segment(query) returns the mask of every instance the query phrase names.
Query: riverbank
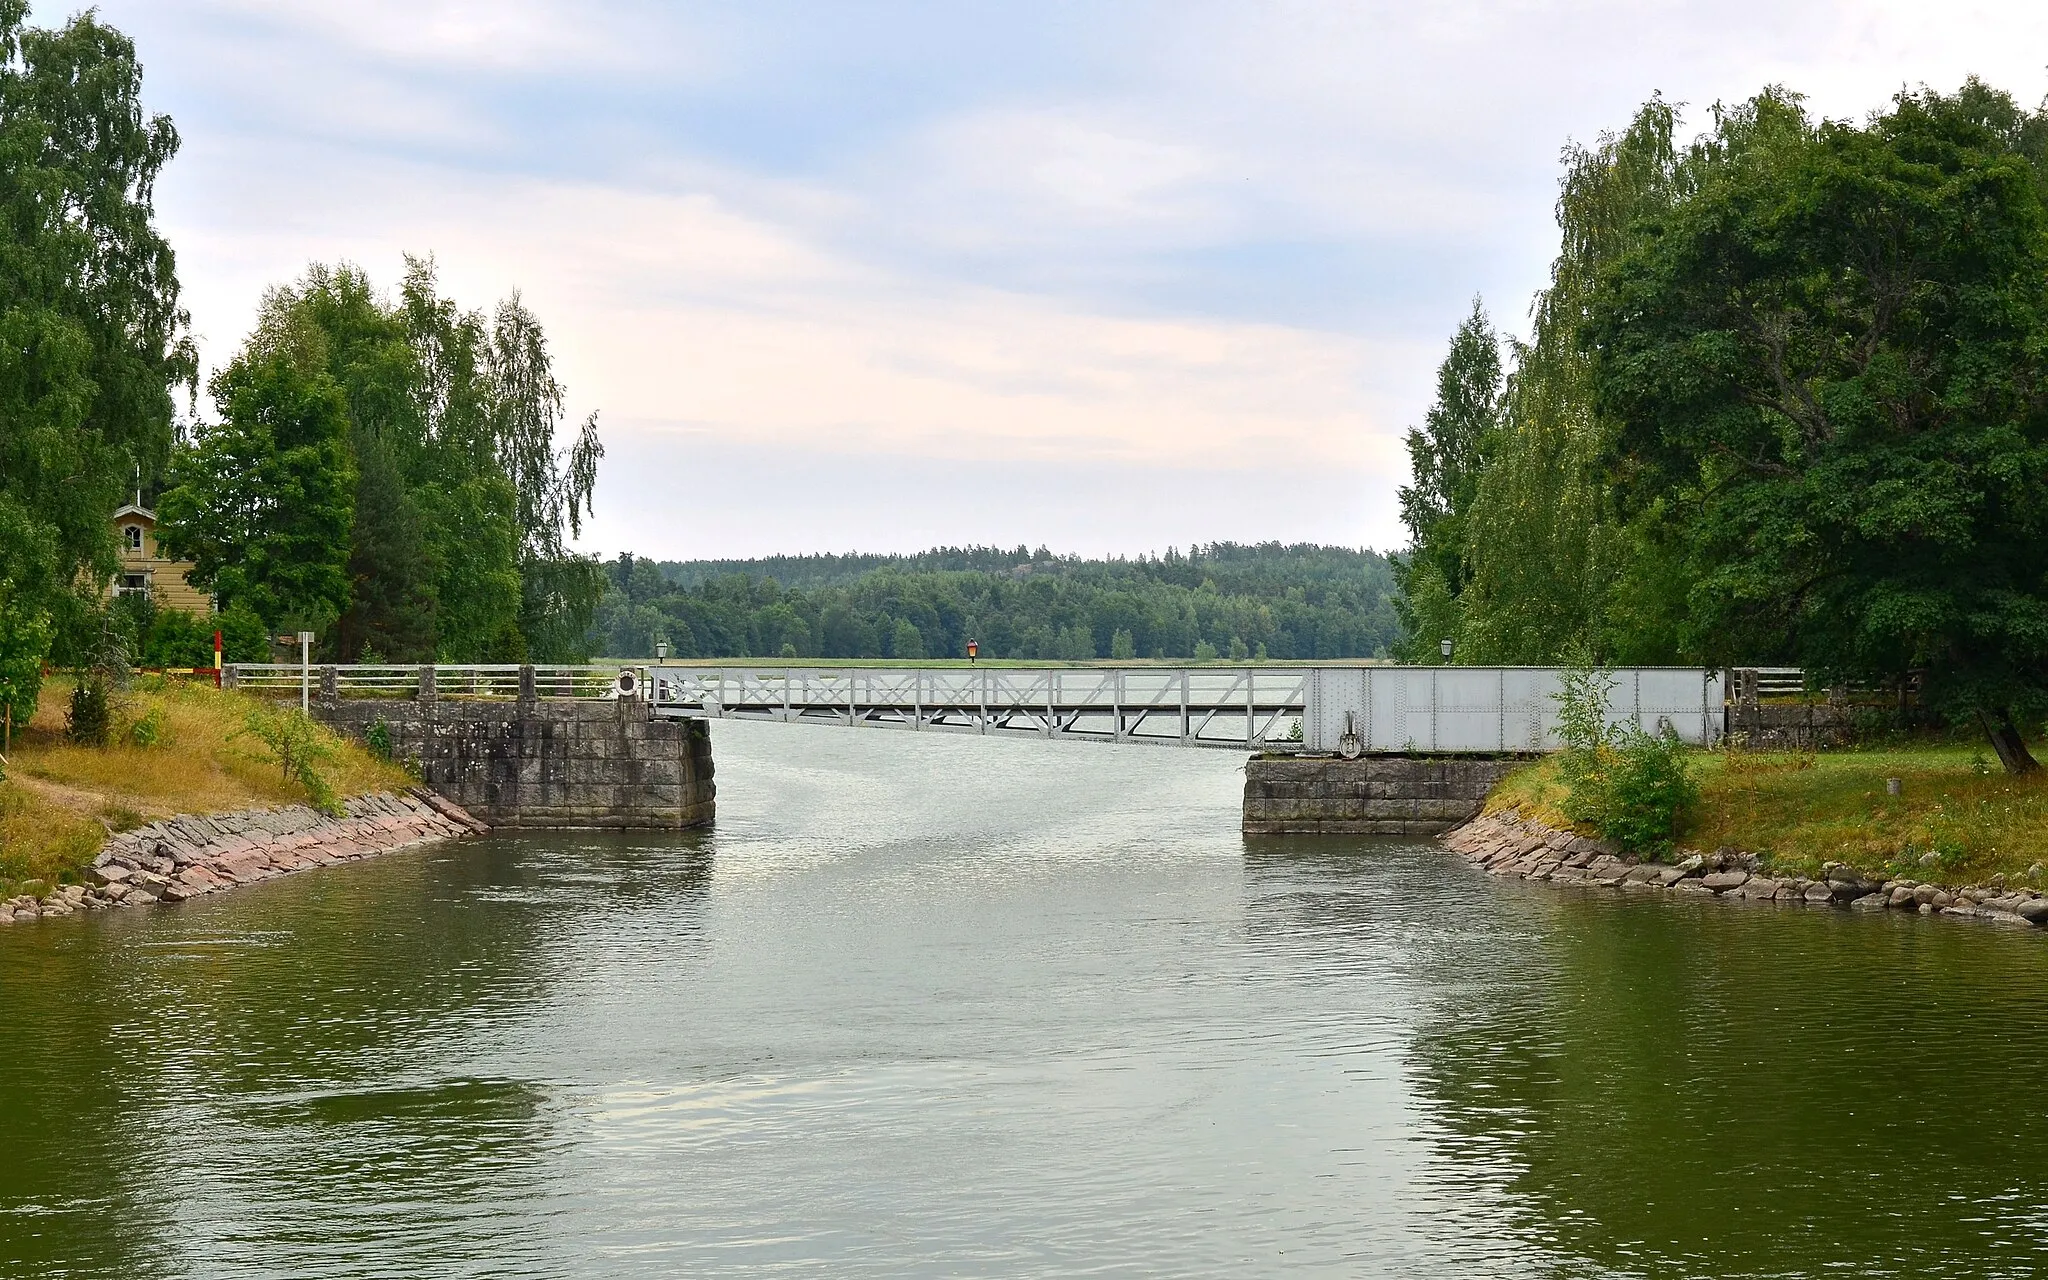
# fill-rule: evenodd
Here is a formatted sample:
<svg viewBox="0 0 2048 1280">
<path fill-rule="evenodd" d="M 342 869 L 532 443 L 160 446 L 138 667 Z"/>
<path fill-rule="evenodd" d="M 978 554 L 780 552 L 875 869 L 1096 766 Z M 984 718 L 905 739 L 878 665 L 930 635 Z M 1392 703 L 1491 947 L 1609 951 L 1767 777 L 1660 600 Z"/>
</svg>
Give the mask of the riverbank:
<svg viewBox="0 0 2048 1280">
<path fill-rule="evenodd" d="M 1720 750 L 1688 753 L 1687 768 L 1698 786 L 1698 802 L 1689 806 L 1677 835 L 1679 842 L 1697 849 L 1733 848 L 1756 852 L 1771 871 L 1782 876 L 1822 879 L 1828 862 L 1850 865 L 1881 881 L 1907 878 L 1950 884 L 1989 884 L 2002 875 L 2005 882 L 2048 891 L 2048 772 L 2009 777 L 1978 743 L 1915 743 L 1818 752 Z M 1573 826 L 1563 811 L 1567 789 L 1556 757 L 1548 757 L 1503 779 L 1485 800 L 1488 811 L 1511 809 L 1559 830 Z"/>
<path fill-rule="evenodd" d="M 82 911 L 177 902 L 311 868 L 361 860 L 424 843 L 486 832 L 488 828 L 452 803 L 424 791 L 370 793 L 346 800 L 338 817 L 297 805 L 213 815 L 182 815 L 112 837 L 91 861 L 86 884 L 62 884 L 0 902 L 0 925 L 63 916 Z"/>
<path fill-rule="evenodd" d="M 1816 877 L 1775 871 L 1757 853 L 1724 847 L 1710 853 L 1681 849 L 1674 863 L 1643 862 L 1613 846 L 1505 808 L 1489 811 L 1442 836 L 1442 843 L 1494 876 L 1618 891 L 1653 891 L 1741 901 L 1873 911 L 1898 910 L 1956 918 L 2048 927 L 2048 897 L 2036 889 L 2008 886 L 2001 874 L 1982 884 L 1938 884 L 1908 877 L 1874 878 L 1839 862 L 1825 862 Z"/>
<path fill-rule="evenodd" d="M 264 709 L 255 699 L 202 684 L 145 676 L 113 699 L 108 745 L 92 746 L 69 741 L 65 732 L 70 676 L 46 679 L 35 715 L 27 725 L 17 724 L 0 791 L 0 899 L 52 890 L 62 884 L 84 884 L 91 861 L 111 837 L 177 815 L 226 815 L 306 802 L 306 787 L 286 775 L 249 726 Z M 333 791 L 343 797 L 404 792 L 416 782 L 401 767 L 346 739 L 319 728 L 320 772 Z"/>
</svg>

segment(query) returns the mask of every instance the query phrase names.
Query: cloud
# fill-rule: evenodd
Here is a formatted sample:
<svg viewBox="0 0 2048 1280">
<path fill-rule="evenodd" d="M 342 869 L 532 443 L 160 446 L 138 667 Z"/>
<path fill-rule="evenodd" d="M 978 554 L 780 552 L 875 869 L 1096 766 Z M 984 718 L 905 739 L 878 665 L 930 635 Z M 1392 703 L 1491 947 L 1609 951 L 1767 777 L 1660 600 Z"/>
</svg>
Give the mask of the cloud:
<svg viewBox="0 0 2048 1280">
<path fill-rule="evenodd" d="M 1925 6 L 1912 0 L 1447 0 L 1446 4 L 1141 0 L 1115 5 L 836 6 L 780 0 L 730 7 L 522 0 L 384 0 L 281 6 L 246 0 L 103 0 L 102 16 L 137 36 L 151 105 L 172 111 L 188 144 L 163 181 L 160 204 L 209 358 L 218 362 L 247 328 L 262 290 L 318 259 L 351 258 L 391 281 L 402 251 L 437 253 L 446 289 L 473 306 L 520 287 L 546 322 L 579 408 L 601 408 L 613 446 L 600 499 L 607 530 L 688 540 L 650 553 L 712 552 L 774 535 L 894 548 L 946 536 L 933 519 L 989 520 L 1031 543 L 1160 545 L 1137 514 L 1186 538 L 1278 531 L 1350 543 L 1395 541 L 1401 429 L 1422 415 L 1443 341 L 1475 292 L 1514 328 L 1556 245 L 1551 215 L 1559 147 L 1620 125 L 1654 91 L 1704 110 L 1782 81 L 1830 116 L 1861 116 L 1906 83 L 1951 87 L 1972 70 L 2032 101 L 2040 96 L 2048 9 L 2035 4 Z M 794 486 L 808 522 L 745 522 L 745 496 Z"/>
</svg>

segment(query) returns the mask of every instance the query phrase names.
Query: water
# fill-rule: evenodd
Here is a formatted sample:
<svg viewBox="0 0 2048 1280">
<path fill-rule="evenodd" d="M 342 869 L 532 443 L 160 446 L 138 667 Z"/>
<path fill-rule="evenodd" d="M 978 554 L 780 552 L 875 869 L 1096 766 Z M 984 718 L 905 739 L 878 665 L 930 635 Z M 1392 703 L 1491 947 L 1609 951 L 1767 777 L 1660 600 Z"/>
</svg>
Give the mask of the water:
<svg viewBox="0 0 2048 1280">
<path fill-rule="evenodd" d="M 2048 1268 L 2048 936 L 1923 920 L 1570 894 L 1491 881 L 1423 842 L 1240 839 L 1234 755 L 719 724 L 720 827 L 680 836 L 559 834 L 469 842 L 291 878 L 175 909 L 109 913 L 0 931 L 0 1273 L 9 1276 L 1337 1275 L 1580 1276 L 2031 1275 Z"/>
</svg>

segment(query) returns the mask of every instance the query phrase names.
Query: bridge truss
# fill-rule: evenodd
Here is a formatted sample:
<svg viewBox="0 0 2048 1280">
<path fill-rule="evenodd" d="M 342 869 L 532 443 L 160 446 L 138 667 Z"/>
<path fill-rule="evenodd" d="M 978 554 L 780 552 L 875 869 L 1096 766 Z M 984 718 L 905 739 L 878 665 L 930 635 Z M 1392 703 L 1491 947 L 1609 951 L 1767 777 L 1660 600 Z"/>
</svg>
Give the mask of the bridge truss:
<svg viewBox="0 0 2048 1280">
<path fill-rule="evenodd" d="M 1106 742 L 1249 749 L 1291 738 L 1306 707 L 1308 672 L 1298 668 L 969 668 L 965 669 L 657 667 L 648 668 L 652 712 L 658 716 L 707 717 Z"/>
</svg>

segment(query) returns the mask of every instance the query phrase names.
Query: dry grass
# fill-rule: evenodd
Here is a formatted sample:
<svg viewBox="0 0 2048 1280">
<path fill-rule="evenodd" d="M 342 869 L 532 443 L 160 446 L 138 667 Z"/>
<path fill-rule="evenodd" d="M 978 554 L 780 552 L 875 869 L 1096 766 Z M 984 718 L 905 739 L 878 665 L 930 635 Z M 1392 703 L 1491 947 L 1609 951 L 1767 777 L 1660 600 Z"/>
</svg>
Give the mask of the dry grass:
<svg viewBox="0 0 2048 1280">
<path fill-rule="evenodd" d="M 2035 863 L 2048 863 L 2048 772 L 2010 779 L 1978 748 L 1949 744 L 1811 754 L 1706 752 L 1692 756 L 1703 799 L 1679 837 L 1684 844 L 1707 849 L 1728 845 L 1762 854 L 1778 869 L 1816 873 L 1824 860 L 1843 861 L 1866 871 L 1961 883 L 1981 881 L 1994 873 L 2025 877 Z M 1556 825 L 1565 825 L 1557 807 L 1563 792 L 1554 760 L 1544 760 L 1509 777 L 1488 800 L 1489 810 L 1513 806 Z M 1900 778 L 1902 795 L 1887 795 L 1886 778 Z"/>
<path fill-rule="evenodd" d="M 82 869 L 107 833 L 177 813 L 207 813 L 306 801 L 304 788 L 286 779 L 253 738 L 240 734 L 255 699 L 203 685 L 147 678 L 121 698 L 114 726 L 120 744 L 102 750 L 66 742 L 63 727 L 72 682 L 60 676 L 46 682 L 35 718 L 16 736 L 9 760 L 10 783 L 0 784 L 0 892 L 16 880 L 57 878 Z M 357 743 L 329 735 L 335 756 L 322 770 L 341 796 L 407 786 L 412 781 L 399 767 L 375 757 Z M 145 747 L 128 742 L 128 729 L 153 712 L 161 716 L 162 733 L 156 745 Z"/>
<path fill-rule="evenodd" d="M 69 878 L 91 861 L 108 832 L 99 821 L 52 802 L 38 791 L 19 782 L 0 782 L 0 898 Z"/>
</svg>

